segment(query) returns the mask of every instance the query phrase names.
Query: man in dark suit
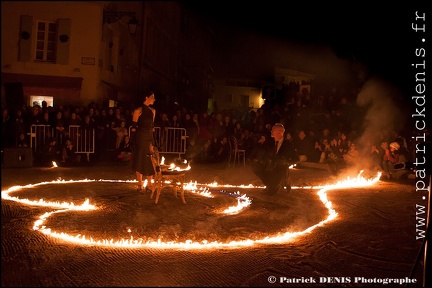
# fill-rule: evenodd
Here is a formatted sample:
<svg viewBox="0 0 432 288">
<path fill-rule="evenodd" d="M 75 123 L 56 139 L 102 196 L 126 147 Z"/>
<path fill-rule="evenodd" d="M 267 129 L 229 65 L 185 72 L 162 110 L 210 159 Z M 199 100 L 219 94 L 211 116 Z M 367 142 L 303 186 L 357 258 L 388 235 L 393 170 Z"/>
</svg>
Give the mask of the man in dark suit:
<svg viewBox="0 0 432 288">
<path fill-rule="evenodd" d="M 252 167 L 253 172 L 258 176 L 266 187 L 266 191 L 270 194 L 275 194 L 279 192 L 283 192 L 285 189 L 288 193 L 291 189 L 289 174 L 289 167 L 300 162 L 299 157 L 292 143 L 284 139 L 285 128 L 281 123 L 277 123 L 272 127 L 271 136 L 274 141 L 274 145 L 268 145 L 269 148 L 267 152 L 267 161 L 261 165 L 256 165 Z"/>
</svg>

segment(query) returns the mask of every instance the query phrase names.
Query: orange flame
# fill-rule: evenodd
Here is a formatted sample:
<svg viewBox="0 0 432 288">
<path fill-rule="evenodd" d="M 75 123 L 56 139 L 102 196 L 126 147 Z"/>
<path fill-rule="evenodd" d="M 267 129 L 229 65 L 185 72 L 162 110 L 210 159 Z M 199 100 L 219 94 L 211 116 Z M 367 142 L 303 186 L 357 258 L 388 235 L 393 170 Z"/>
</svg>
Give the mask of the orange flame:
<svg viewBox="0 0 432 288">
<path fill-rule="evenodd" d="M 134 239 L 133 235 L 129 239 L 109 240 L 105 239 L 97 240 L 87 236 L 79 234 L 75 236 L 62 232 L 53 231 L 42 224 L 51 216 L 56 213 L 63 213 L 71 210 L 84 211 L 99 209 L 93 205 L 89 204 L 89 199 L 86 199 L 83 204 L 79 205 L 72 203 L 47 202 L 42 199 L 38 201 L 33 201 L 10 196 L 9 194 L 16 191 L 48 184 L 62 184 L 99 181 L 106 182 L 129 182 L 133 183 L 137 180 L 90 180 L 86 179 L 80 180 L 71 180 L 67 181 L 59 179 L 55 181 L 32 184 L 21 186 L 14 186 L 2 192 L 2 199 L 14 201 L 33 206 L 42 206 L 63 209 L 45 213 L 36 220 L 33 226 L 34 230 L 59 239 L 69 242 L 83 245 L 131 248 L 155 248 L 166 249 L 170 248 L 179 249 L 199 249 L 232 248 L 249 247 L 258 244 L 280 244 L 289 242 L 295 240 L 296 237 L 310 233 L 316 228 L 322 226 L 336 218 L 339 214 L 332 208 L 332 204 L 327 198 L 326 191 L 343 188 L 366 187 L 374 184 L 379 180 L 381 173 L 372 179 L 366 179 L 360 175 L 364 172 L 362 170 L 357 177 L 351 179 L 350 177 L 337 183 L 322 186 L 308 187 L 310 189 L 320 189 L 317 194 L 329 213 L 327 218 L 312 226 L 302 231 L 294 232 L 280 232 L 275 235 L 270 235 L 261 239 L 224 242 L 203 240 L 200 242 L 189 240 L 182 242 L 170 241 L 164 242 L 159 239 L 156 241 L 144 241 L 141 239 Z M 237 206 L 227 208 L 221 213 L 234 214 L 253 203 L 246 195 L 241 195 L 237 191 Z M 212 197 L 208 188 L 197 188 L 197 185 L 211 187 L 221 187 L 214 183 L 204 185 L 190 182 L 184 185 L 184 188 L 205 197 Z M 243 186 L 223 185 L 226 187 L 259 188 L 251 185 Z M 300 189 L 300 187 L 291 187 L 294 189 Z"/>
</svg>

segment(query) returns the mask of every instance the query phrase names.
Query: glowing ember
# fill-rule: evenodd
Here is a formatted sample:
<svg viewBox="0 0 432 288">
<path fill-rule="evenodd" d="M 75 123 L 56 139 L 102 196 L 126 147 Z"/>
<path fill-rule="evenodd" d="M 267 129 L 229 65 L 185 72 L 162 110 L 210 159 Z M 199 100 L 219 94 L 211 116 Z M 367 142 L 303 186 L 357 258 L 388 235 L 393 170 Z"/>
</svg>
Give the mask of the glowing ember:
<svg viewBox="0 0 432 288">
<path fill-rule="evenodd" d="M 332 204 L 327 198 L 326 192 L 333 189 L 363 187 L 372 185 L 379 181 L 381 174 L 380 172 L 374 179 L 366 179 L 360 175 L 364 172 L 362 170 L 357 177 L 351 179 L 350 177 L 334 184 L 312 187 L 291 187 L 294 189 L 319 189 L 317 194 L 329 213 L 327 218 L 312 226 L 302 231 L 294 232 L 280 232 L 276 235 L 270 235 L 262 239 L 258 239 L 254 240 L 250 239 L 238 241 L 232 241 L 225 243 L 217 241 L 210 242 L 206 240 L 198 242 L 190 240 L 183 242 L 169 241 L 165 242 L 160 240 L 154 241 L 144 241 L 141 239 L 134 239 L 133 235 L 129 239 L 109 240 L 105 239 L 97 240 L 87 236 L 79 234 L 75 236 L 69 235 L 66 233 L 54 231 L 43 225 L 50 216 L 57 213 L 64 213 L 72 210 L 77 211 L 87 211 L 99 209 L 95 206 L 90 204 L 89 199 L 86 199 L 83 204 L 79 205 L 72 203 L 47 202 L 42 199 L 35 201 L 10 196 L 11 193 L 24 189 L 50 184 L 63 184 L 89 182 L 127 182 L 136 183 L 136 180 L 90 180 L 86 179 L 82 180 L 71 180 L 67 181 L 59 179 L 55 181 L 32 184 L 21 186 L 14 186 L 6 190 L 1 193 L 2 199 L 9 200 L 29 205 L 49 207 L 61 210 L 44 213 L 33 225 L 33 229 L 47 235 L 73 243 L 84 245 L 135 248 L 157 248 L 166 249 L 170 248 L 181 249 L 199 249 L 232 248 L 248 247 L 258 244 L 280 244 L 292 241 L 299 236 L 310 233 L 316 228 L 322 226 L 336 218 L 339 214 L 332 208 Z M 229 215 L 236 214 L 253 203 L 247 195 L 242 195 L 238 192 L 229 194 L 237 199 L 237 206 L 228 207 L 221 212 Z M 184 189 L 205 197 L 213 197 L 208 187 L 221 187 L 214 183 L 204 185 L 191 182 L 184 185 Z M 225 185 L 222 187 L 263 188 L 250 185 L 244 186 Z M 129 227 L 127 233 L 133 232 Z M 198 186 L 204 186 L 199 189 Z"/>
</svg>

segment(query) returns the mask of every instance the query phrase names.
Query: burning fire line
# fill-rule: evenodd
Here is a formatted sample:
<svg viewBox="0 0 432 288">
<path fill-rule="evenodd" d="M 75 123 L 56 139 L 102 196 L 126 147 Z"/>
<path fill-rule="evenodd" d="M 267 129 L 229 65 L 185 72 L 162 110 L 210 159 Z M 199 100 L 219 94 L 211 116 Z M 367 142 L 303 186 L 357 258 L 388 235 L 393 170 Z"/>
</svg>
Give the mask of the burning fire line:
<svg viewBox="0 0 432 288">
<path fill-rule="evenodd" d="M 374 179 L 366 179 L 360 175 L 364 172 L 361 170 L 357 177 L 353 178 L 347 177 L 347 179 L 335 183 L 322 186 L 296 187 L 291 187 L 294 189 L 320 189 L 317 194 L 324 205 L 327 209 L 329 214 L 327 218 L 312 226 L 302 231 L 294 232 L 279 232 L 278 234 L 255 240 L 250 239 L 238 241 L 231 241 L 226 243 L 217 241 L 209 242 L 207 239 L 200 242 L 189 240 L 183 242 L 169 241 L 165 242 L 160 240 L 154 241 L 145 241 L 141 239 L 134 239 L 133 235 L 129 239 L 111 240 L 104 239 L 98 240 L 80 234 L 73 236 L 66 233 L 53 231 L 42 224 L 51 216 L 56 213 L 63 213 L 71 210 L 86 211 L 99 209 L 96 206 L 89 204 L 89 199 L 86 199 L 83 204 L 79 205 L 72 203 L 47 202 L 42 199 L 38 201 L 33 201 L 10 196 L 9 194 L 18 190 L 50 184 L 62 184 L 92 182 L 129 182 L 133 183 L 137 180 L 91 180 L 87 179 L 81 180 L 71 180 L 67 181 L 59 179 L 55 181 L 47 182 L 43 182 L 21 186 L 14 186 L 2 192 L 2 199 L 10 200 L 29 205 L 50 207 L 62 209 L 42 214 L 33 226 L 33 230 L 38 231 L 49 236 L 73 243 L 92 246 L 134 248 L 151 248 L 166 249 L 170 248 L 179 249 L 199 249 L 232 248 L 248 247 L 258 244 L 281 244 L 294 240 L 296 237 L 310 233 L 316 228 L 322 226 L 336 218 L 338 214 L 332 207 L 332 203 L 328 200 L 326 191 L 344 188 L 349 188 L 364 187 L 372 185 L 379 181 L 381 174 L 380 172 Z M 230 196 L 236 197 L 238 201 L 237 206 L 230 207 L 224 210 L 223 213 L 232 214 L 238 213 L 242 209 L 250 205 L 253 202 L 244 194 L 230 192 Z M 184 189 L 189 190 L 205 197 L 212 197 L 209 189 L 205 187 L 197 189 L 198 186 L 219 187 L 217 183 L 205 184 L 190 183 L 184 185 Z M 244 186 L 222 185 L 225 187 L 260 188 L 252 185 Z M 227 191 L 221 190 L 221 194 Z"/>
</svg>

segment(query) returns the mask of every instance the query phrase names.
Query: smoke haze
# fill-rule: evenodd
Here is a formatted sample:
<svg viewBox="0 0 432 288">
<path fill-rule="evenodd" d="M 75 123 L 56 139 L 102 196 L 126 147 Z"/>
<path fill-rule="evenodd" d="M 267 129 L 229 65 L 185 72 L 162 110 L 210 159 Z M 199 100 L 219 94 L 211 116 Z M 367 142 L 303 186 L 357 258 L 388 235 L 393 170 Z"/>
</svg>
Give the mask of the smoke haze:
<svg viewBox="0 0 432 288">
<path fill-rule="evenodd" d="M 386 81 L 378 77 L 373 77 L 365 82 L 358 94 L 356 103 L 359 108 L 363 109 L 363 124 L 361 128 L 362 133 L 358 137 L 356 141 L 356 145 L 359 149 L 360 155 L 369 155 L 371 145 L 375 145 L 378 149 L 382 141 L 390 142 L 396 138 L 396 134 L 402 129 L 405 121 L 403 113 L 395 101 L 401 97 L 400 92 L 392 85 Z M 354 166 L 347 169 L 344 174 L 351 174 L 356 173 L 361 170 L 373 167 L 372 157 L 360 157 Z"/>
</svg>

